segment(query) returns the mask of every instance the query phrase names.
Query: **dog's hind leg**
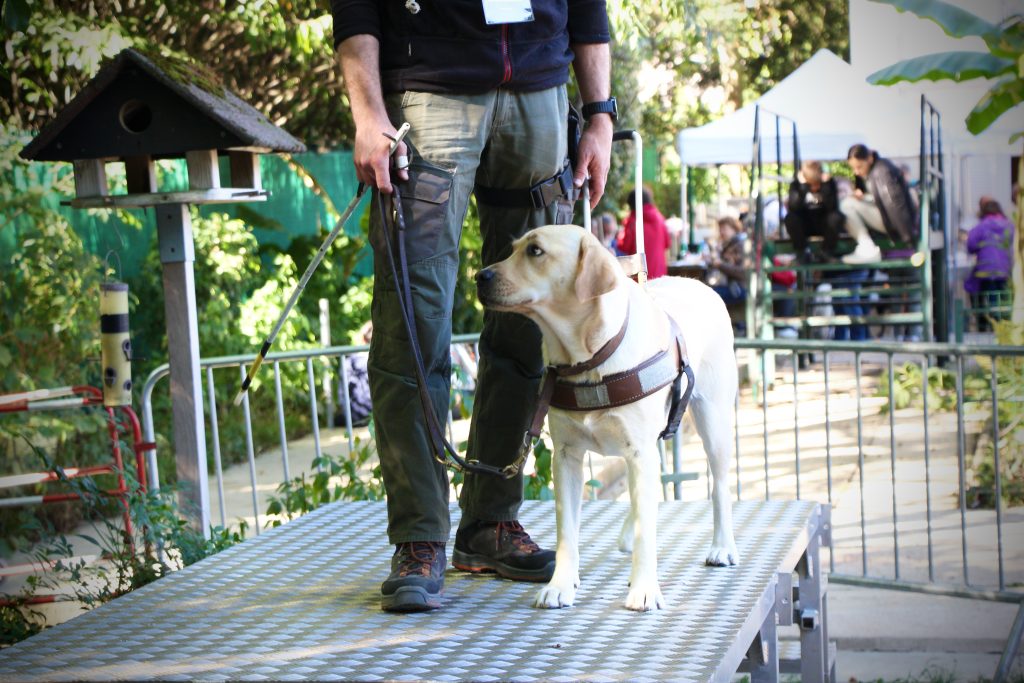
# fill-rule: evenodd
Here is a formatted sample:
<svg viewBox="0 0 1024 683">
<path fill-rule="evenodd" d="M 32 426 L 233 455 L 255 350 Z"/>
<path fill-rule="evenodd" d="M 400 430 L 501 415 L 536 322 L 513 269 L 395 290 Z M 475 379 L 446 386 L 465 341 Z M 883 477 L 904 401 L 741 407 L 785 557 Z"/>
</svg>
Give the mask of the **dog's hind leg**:
<svg viewBox="0 0 1024 683">
<path fill-rule="evenodd" d="M 575 591 L 580 586 L 579 572 L 579 550 L 578 545 L 583 483 L 583 456 L 585 451 L 576 447 L 556 446 L 552 462 L 552 471 L 555 489 L 557 538 L 555 571 L 549 583 L 537 592 L 534 603 L 535 607 L 555 608 L 574 605 Z"/>
<path fill-rule="evenodd" d="M 732 438 L 733 408 L 726 391 L 719 390 L 716 396 L 695 396 L 690 405 L 696 426 L 708 458 L 713 478 L 712 496 L 714 517 L 714 533 L 711 547 L 705 563 L 712 566 L 725 566 L 738 564 L 739 558 L 733 534 L 730 488 L 728 482 L 729 467 L 733 452 Z"/>
<path fill-rule="evenodd" d="M 659 459 L 656 449 L 653 444 L 649 452 L 627 456 L 628 473 L 634 536 L 630 586 L 625 605 L 629 609 L 639 611 L 661 609 L 666 606 L 658 583 L 657 570 L 657 520 L 660 482 Z"/>
</svg>

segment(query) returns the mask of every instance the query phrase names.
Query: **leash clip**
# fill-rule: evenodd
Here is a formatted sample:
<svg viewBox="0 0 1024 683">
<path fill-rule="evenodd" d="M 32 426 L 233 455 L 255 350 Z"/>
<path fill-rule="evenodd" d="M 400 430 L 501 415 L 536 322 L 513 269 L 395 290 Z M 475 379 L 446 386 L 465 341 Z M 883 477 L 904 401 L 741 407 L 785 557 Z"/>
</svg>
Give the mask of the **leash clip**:
<svg viewBox="0 0 1024 683">
<path fill-rule="evenodd" d="M 533 448 L 534 441 L 528 429 L 524 434 L 522 442 L 516 458 L 513 462 L 507 465 L 500 470 L 502 476 L 506 479 L 510 479 L 514 477 L 518 474 Z"/>
</svg>

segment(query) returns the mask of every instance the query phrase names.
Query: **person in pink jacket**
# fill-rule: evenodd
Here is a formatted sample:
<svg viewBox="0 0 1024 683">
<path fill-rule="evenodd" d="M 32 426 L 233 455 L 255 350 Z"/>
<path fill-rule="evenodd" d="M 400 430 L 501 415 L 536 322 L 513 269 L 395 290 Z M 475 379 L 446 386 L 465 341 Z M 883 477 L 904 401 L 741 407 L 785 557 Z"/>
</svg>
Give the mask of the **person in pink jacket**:
<svg viewBox="0 0 1024 683">
<path fill-rule="evenodd" d="M 654 204 L 652 194 L 648 188 L 642 188 L 642 202 L 644 238 L 644 249 L 646 257 L 648 280 L 667 275 L 667 253 L 670 247 L 670 235 L 664 217 Z M 625 222 L 623 230 L 617 240 L 617 248 L 621 254 L 633 254 L 637 253 L 636 236 L 636 211 L 634 206 Z M 625 203 L 632 203 L 634 192 L 630 191 Z"/>
</svg>

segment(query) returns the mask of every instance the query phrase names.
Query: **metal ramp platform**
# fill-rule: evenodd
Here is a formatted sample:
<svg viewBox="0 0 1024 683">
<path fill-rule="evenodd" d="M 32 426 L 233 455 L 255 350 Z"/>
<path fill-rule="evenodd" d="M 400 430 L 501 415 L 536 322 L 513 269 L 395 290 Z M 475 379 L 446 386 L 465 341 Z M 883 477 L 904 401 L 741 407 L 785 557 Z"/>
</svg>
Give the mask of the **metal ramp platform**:
<svg viewBox="0 0 1024 683">
<path fill-rule="evenodd" d="M 229 680 L 478 680 L 615 681 L 619 680 L 728 681 L 741 666 L 756 680 L 777 680 L 779 668 L 775 623 L 792 623 L 796 586 L 803 600 L 798 610 L 809 620 L 801 634 L 803 681 L 828 679 L 832 671 L 825 625 L 825 585 L 816 551 L 828 532 L 828 509 L 810 501 L 736 502 L 734 516 L 741 565 L 730 568 L 706 568 L 702 562 L 712 534 L 711 503 L 663 502 L 659 515 L 659 570 L 669 609 L 643 614 L 623 609 L 631 559 L 616 549 L 616 539 L 627 504 L 601 501 L 583 504 L 581 536 L 581 586 L 575 607 L 549 611 L 530 607 L 537 586 L 448 571 L 443 610 L 398 616 L 379 610 L 379 586 L 389 568 L 391 548 L 385 545 L 386 510 L 383 503 L 335 503 L 218 554 L 0 652 L 0 679 L 9 680 Z M 526 502 L 519 518 L 541 544 L 554 545 L 554 505 L 549 502 Z"/>
</svg>

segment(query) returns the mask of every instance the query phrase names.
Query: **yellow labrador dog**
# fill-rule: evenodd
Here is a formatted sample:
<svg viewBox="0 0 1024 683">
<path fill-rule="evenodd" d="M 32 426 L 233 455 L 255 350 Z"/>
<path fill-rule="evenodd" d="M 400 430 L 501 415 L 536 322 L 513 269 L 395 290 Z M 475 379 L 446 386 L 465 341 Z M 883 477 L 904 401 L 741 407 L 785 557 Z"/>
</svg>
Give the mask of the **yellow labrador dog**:
<svg viewBox="0 0 1024 683">
<path fill-rule="evenodd" d="M 594 384 L 611 375 L 630 370 L 669 348 L 673 342 L 669 315 L 682 331 L 695 383 L 689 408 L 706 451 L 713 476 L 714 536 L 705 562 L 716 567 L 737 564 L 738 556 L 732 530 L 730 494 L 727 479 L 732 452 L 733 407 L 737 389 L 737 371 L 730 320 L 721 298 L 705 284 L 692 279 L 664 277 L 642 286 L 627 277 L 613 255 L 589 232 L 572 225 L 553 225 L 532 230 L 514 243 L 512 256 L 477 273 L 478 294 L 483 305 L 493 310 L 523 313 L 542 329 L 544 361 L 549 366 L 575 365 L 592 359 L 624 330 L 617 347 L 595 367 L 572 380 Z M 586 450 L 627 458 L 631 509 L 619 538 L 620 549 L 634 552 L 626 607 L 639 612 L 666 607 L 658 582 L 656 560 L 656 521 L 660 484 L 660 461 L 656 440 L 665 425 L 671 386 L 665 386 L 635 402 L 602 409 L 587 410 L 550 408 L 549 425 L 554 445 L 553 466 L 557 522 L 556 566 L 552 579 L 536 596 L 535 606 L 554 608 L 573 605 L 580 584 L 578 538 L 583 482 L 583 460 Z"/>
</svg>

